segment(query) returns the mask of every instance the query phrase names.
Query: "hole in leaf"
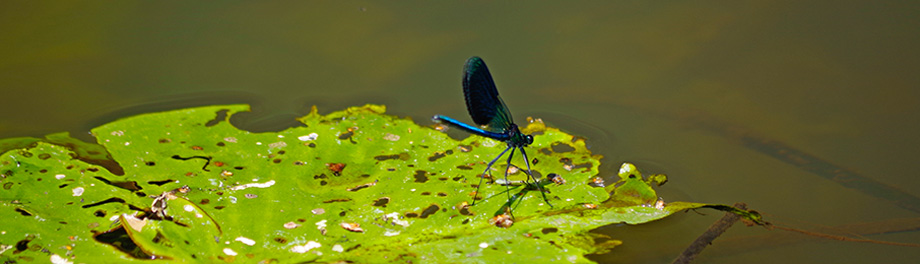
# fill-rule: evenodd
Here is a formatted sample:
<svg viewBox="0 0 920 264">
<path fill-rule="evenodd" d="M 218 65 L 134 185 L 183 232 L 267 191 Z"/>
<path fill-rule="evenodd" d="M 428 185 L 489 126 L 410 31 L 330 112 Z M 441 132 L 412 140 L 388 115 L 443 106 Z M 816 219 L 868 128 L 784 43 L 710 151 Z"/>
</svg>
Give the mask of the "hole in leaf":
<svg viewBox="0 0 920 264">
<path fill-rule="evenodd" d="M 444 152 L 435 152 L 432 156 L 428 157 L 428 161 L 433 162 L 439 159 L 447 156 L 448 155 Z"/>
<path fill-rule="evenodd" d="M 566 144 L 564 144 L 556 142 L 551 145 L 552 151 L 557 153 L 561 153 L 570 152 L 575 150 L 575 148 Z"/>
<path fill-rule="evenodd" d="M 110 198 L 103 201 L 98 202 L 85 205 L 81 206 L 83 208 L 88 208 L 104 204 L 116 202 L 121 203 L 125 203 L 125 200 L 124 200 L 120 198 Z"/>
<path fill-rule="evenodd" d="M 383 155 L 378 155 L 373 158 L 379 161 L 383 161 L 393 159 L 397 159 L 402 160 L 404 161 L 409 159 L 409 154 L 407 153 L 399 153 L 401 154 Z"/>
<path fill-rule="evenodd" d="M 588 162 L 579 164 L 573 166 L 572 169 L 573 170 L 581 168 L 583 168 L 585 169 L 581 172 L 588 172 L 592 168 L 592 164 Z"/>
<path fill-rule="evenodd" d="M 415 173 L 414 178 L 415 176 L 415 182 L 424 183 L 428 181 L 427 173 L 425 171 L 421 170 L 416 170 Z"/>
<path fill-rule="evenodd" d="M 357 249 L 361 247 L 361 244 L 358 244 L 345 250 L 345 252 L 347 252 Z"/>
<path fill-rule="evenodd" d="M 24 216 L 32 216 L 33 214 L 21 208 L 15 208 L 15 211 L 19 213 Z"/>
<path fill-rule="evenodd" d="M 373 207 L 374 206 L 381 206 L 385 207 L 386 205 L 390 200 L 390 198 L 388 197 L 383 197 L 374 201 Z"/>
<path fill-rule="evenodd" d="M 202 170 L 206 171 L 210 171 L 207 167 L 210 163 L 211 159 L 210 157 L 200 156 L 182 157 L 178 155 L 174 155 L 170 158 L 186 161 L 192 159 L 202 159 L 206 160 L 205 164 L 202 166 Z M 197 147 L 200 148 L 202 147 Z"/>
<path fill-rule="evenodd" d="M 99 176 L 94 177 L 94 178 L 103 182 L 104 183 L 120 188 L 128 190 L 133 191 L 141 190 L 142 188 L 134 181 L 118 181 L 114 182 L 110 181 L 109 180 Z"/>
<path fill-rule="evenodd" d="M 215 118 L 209 121 L 205 124 L 206 127 L 210 127 L 218 124 L 222 121 L 226 120 L 227 114 L 228 113 L 229 109 L 222 109 L 218 111 L 217 110 Z"/>
<path fill-rule="evenodd" d="M 149 181 L 146 183 L 156 185 L 158 186 L 161 186 L 168 183 L 174 182 L 176 180 L 169 179 L 165 179 L 167 180 L 155 181 Z"/>
<path fill-rule="evenodd" d="M 23 251 L 27 250 L 29 248 L 28 244 L 35 238 L 31 236 L 30 236 L 25 239 L 21 240 L 16 243 L 16 250 L 12 253 L 16 254 Z"/>
<path fill-rule="evenodd" d="M 98 242 L 110 245 L 134 258 L 139 259 L 170 259 L 172 258 L 161 256 L 148 254 L 138 247 L 128 235 L 122 226 L 115 227 L 115 229 L 94 235 L 93 238 Z"/>
</svg>

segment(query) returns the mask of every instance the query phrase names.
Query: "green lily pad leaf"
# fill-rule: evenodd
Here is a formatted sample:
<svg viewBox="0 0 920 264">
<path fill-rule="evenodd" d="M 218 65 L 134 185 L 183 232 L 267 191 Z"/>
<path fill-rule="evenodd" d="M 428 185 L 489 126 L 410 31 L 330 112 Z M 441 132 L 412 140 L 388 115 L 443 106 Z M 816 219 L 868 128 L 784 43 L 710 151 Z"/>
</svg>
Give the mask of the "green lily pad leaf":
<svg viewBox="0 0 920 264">
<path fill-rule="evenodd" d="M 536 138 L 528 149 L 533 171 L 545 193 L 528 183 L 519 156 L 510 167 L 496 163 L 491 172 L 481 175 L 488 162 L 504 148 L 504 143 L 473 135 L 457 142 L 434 128 L 419 126 L 410 120 L 386 115 L 384 106 L 367 105 L 321 116 L 315 109 L 299 120 L 305 125 L 274 133 L 252 133 L 235 128 L 229 121 L 231 115 L 250 109 L 245 104 L 194 108 L 128 117 L 92 130 L 99 145 L 83 143 L 60 134 L 22 144 L 0 155 L 0 215 L 5 223 L 0 229 L 0 261 L 43 260 L 81 262 L 147 262 L 151 259 L 173 262 L 364 262 L 453 262 L 498 263 L 504 260 L 550 262 L 590 262 L 583 255 L 607 252 L 621 241 L 588 232 L 594 228 L 615 223 L 641 224 L 684 210 L 705 207 L 729 211 L 755 218 L 757 212 L 738 210 L 728 206 L 678 202 L 664 203 L 651 187 L 667 180 L 662 174 L 643 178 L 633 164 L 624 164 L 619 182 L 607 186 L 598 176 L 601 157 L 588 151 L 583 140 L 533 120 L 522 130 Z M 502 184 L 506 170 L 509 174 L 507 186 Z"/>
</svg>

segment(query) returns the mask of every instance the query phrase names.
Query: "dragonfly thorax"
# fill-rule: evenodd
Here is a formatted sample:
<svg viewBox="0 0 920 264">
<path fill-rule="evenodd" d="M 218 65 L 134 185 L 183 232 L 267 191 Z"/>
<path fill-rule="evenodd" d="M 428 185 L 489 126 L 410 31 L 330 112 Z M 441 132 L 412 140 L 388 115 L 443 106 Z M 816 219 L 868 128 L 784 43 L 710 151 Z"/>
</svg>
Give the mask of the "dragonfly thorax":
<svg viewBox="0 0 920 264">
<path fill-rule="evenodd" d="M 505 141 L 512 147 L 524 147 L 529 145 L 533 143 L 533 136 L 524 134 L 521 132 L 516 124 L 511 124 L 510 128 L 507 131 L 509 138 Z"/>
</svg>

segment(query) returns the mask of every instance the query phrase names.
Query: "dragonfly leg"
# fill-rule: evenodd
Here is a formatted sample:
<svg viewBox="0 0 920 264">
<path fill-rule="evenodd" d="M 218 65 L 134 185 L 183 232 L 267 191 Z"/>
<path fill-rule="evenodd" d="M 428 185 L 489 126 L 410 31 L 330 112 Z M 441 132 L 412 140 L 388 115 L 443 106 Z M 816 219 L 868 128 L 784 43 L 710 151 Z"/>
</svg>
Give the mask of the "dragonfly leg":
<svg viewBox="0 0 920 264">
<path fill-rule="evenodd" d="M 523 155 L 527 169 L 527 171 L 529 178 L 533 179 L 534 183 L 535 184 L 542 195 L 545 202 L 551 207 L 552 207 L 547 198 L 545 192 L 539 182 L 532 173 L 530 166 L 530 162 L 523 147 L 519 147 L 522 155 Z"/>
<path fill-rule="evenodd" d="M 511 201 L 512 199 L 510 192 L 510 183 L 507 177 L 508 176 L 508 172 L 511 166 L 511 161 L 515 150 L 516 149 L 512 147 L 508 147 L 511 148 L 511 152 L 507 160 L 507 165 L 505 169 L 504 178 L 506 188 L 506 192 L 508 195 L 508 200 Z"/>
<path fill-rule="evenodd" d="M 500 153 L 500 154 L 487 164 L 487 166 L 483 172 L 478 185 L 477 184 L 477 189 L 475 193 L 474 194 L 473 201 L 472 205 L 475 205 L 476 201 L 476 197 L 477 197 L 482 184 L 482 180 L 486 173 L 489 173 L 491 179 L 491 173 L 489 170 L 499 158 L 505 154 L 510 148 L 511 150 L 511 146 L 510 146 Z M 493 183 L 495 179 L 492 179 Z"/>
</svg>

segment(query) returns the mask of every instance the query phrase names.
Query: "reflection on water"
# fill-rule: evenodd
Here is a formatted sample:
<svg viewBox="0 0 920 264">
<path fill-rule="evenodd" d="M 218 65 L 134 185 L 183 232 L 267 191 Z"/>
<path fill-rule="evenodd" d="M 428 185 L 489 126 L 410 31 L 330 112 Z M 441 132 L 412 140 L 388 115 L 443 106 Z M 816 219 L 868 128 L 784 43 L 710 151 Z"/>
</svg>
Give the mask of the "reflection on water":
<svg viewBox="0 0 920 264">
<path fill-rule="evenodd" d="M 293 5 L 259 2 L 230 3 L 220 6 L 191 2 L 171 6 L 132 2 L 64 4 L 3 2 L 0 8 L 0 25 L 4 47 L 0 52 L 0 79 L 4 112 L 0 112 L 0 137 L 37 136 L 66 130 L 86 141 L 89 128 L 124 116 L 199 105 L 251 103 L 254 111 L 233 118 L 235 125 L 251 131 L 275 131 L 298 124 L 292 118 L 306 114 L 313 104 L 325 113 L 367 103 L 387 104 L 389 113 L 409 117 L 424 125 L 434 113 L 465 117 L 460 81 L 463 60 L 474 55 L 486 58 L 505 101 L 518 117 L 535 116 L 570 133 L 587 137 L 593 151 L 605 156 L 602 174 L 613 175 L 621 162 L 635 162 L 648 173 L 667 173 L 670 181 L 658 192 L 667 201 L 684 200 L 717 203 L 745 202 L 774 221 L 803 226 L 839 226 L 918 217 L 915 209 L 887 196 L 920 197 L 920 181 L 916 180 L 916 157 L 920 155 L 920 76 L 914 73 L 920 66 L 918 2 L 832 2 L 756 1 L 714 5 L 692 3 L 532 2 L 525 5 L 471 2 L 431 3 L 298 3 Z M 910 262 L 920 257 L 920 252 L 899 247 L 798 239 L 789 244 L 769 244 L 741 250 L 718 250 L 727 247 L 718 241 L 699 258 L 706 263 L 845 262 Z M 690 213 L 639 226 L 610 226 L 597 230 L 625 242 L 608 255 L 592 257 L 599 262 L 658 263 L 670 260 L 722 214 L 700 211 L 706 215 Z M 798 164 L 745 144 L 744 137 L 770 140 L 888 187 L 894 191 L 866 192 Z M 749 241 L 772 231 L 736 226 L 723 236 L 724 241 Z M 916 231 L 869 236 L 874 239 L 904 242 L 920 241 Z"/>
</svg>

